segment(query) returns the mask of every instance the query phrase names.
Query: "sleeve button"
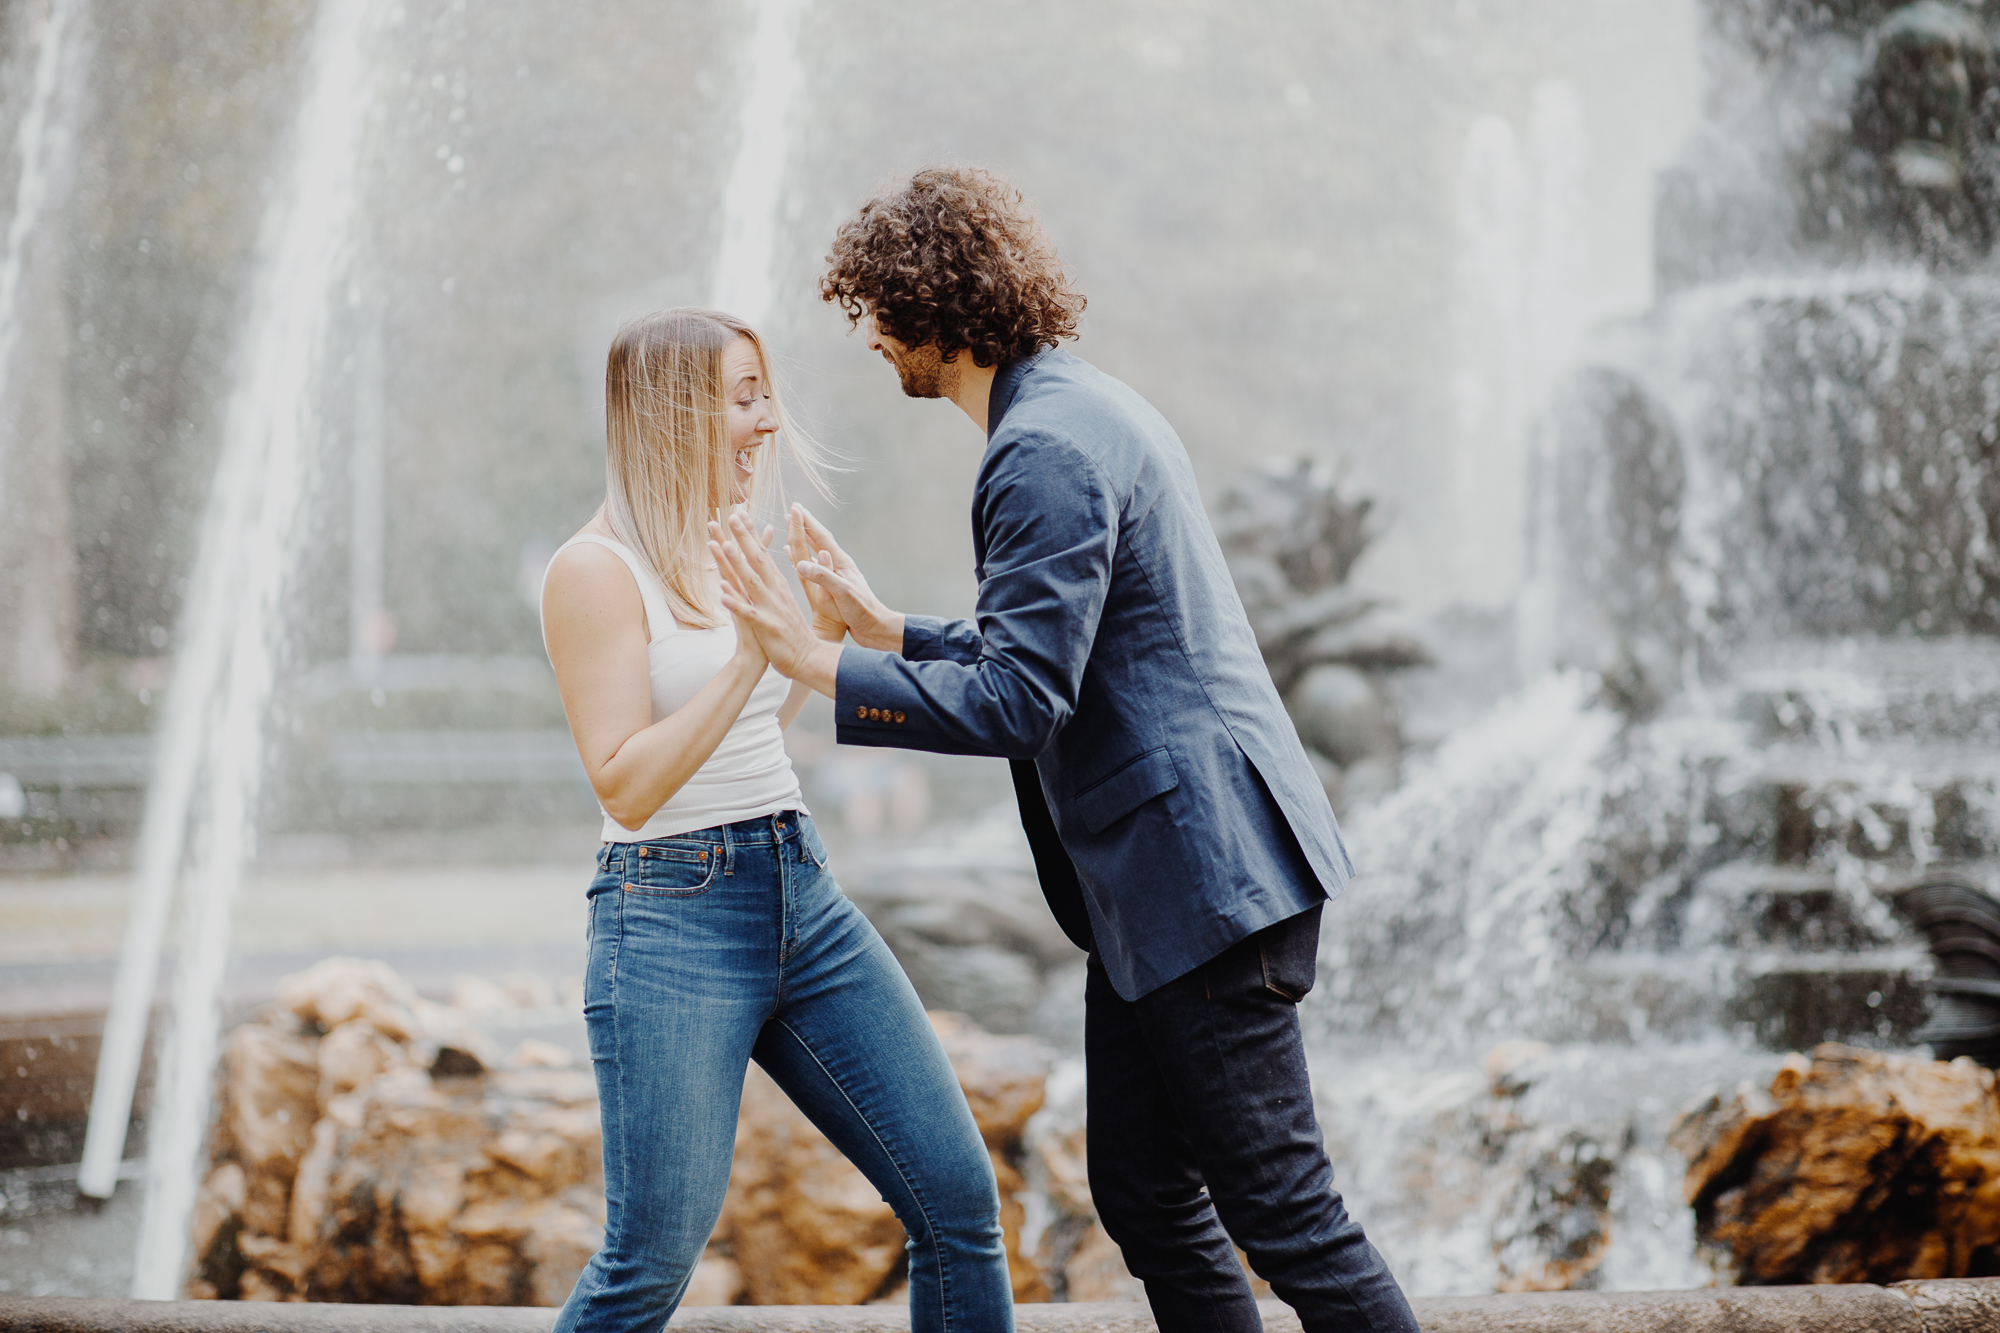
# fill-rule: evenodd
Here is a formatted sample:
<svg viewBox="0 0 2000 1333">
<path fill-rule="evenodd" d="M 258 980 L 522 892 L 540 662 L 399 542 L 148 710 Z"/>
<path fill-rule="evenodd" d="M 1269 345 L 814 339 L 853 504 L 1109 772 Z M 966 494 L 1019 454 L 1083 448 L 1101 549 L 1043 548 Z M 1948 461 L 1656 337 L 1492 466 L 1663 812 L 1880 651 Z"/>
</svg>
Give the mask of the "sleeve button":
<svg viewBox="0 0 2000 1333">
<path fill-rule="evenodd" d="M 858 706 L 855 711 L 856 720 L 866 720 L 868 713 L 868 709 L 864 706 Z"/>
<path fill-rule="evenodd" d="M 906 714 L 902 711 L 897 711 L 894 715 L 894 721 L 899 724 L 904 723 L 906 719 Z"/>
</svg>

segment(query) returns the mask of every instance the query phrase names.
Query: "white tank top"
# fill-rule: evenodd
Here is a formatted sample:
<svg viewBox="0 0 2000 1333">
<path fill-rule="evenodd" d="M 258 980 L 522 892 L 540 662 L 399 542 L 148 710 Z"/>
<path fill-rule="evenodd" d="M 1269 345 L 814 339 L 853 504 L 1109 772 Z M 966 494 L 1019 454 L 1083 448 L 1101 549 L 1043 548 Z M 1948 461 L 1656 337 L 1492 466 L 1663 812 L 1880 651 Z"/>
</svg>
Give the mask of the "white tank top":
<svg viewBox="0 0 2000 1333">
<path fill-rule="evenodd" d="M 806 811 L 797 777 L 785 750 L 777 715 L 791 684 L 774 669 L 767 669 L 738 717 L 708 760 L 641 828 L 632 831 L 605 814 L 602 836 L 606 842 L 627 843 L 647 841 L 789 810 Z M 621 542 L 596 533 L 582 533 L 565 543 L 556 554 L 578 543 L 592 543 L 610 549 L 628 566 L 639 588 L 647 622 L 653 721 L 657 722 L 682 707 L 727 664 L 737 647 L 734 622 L 710 630 L 682 628 L 672 617 L 662 585 L 647 563 Z"/>
</svg>

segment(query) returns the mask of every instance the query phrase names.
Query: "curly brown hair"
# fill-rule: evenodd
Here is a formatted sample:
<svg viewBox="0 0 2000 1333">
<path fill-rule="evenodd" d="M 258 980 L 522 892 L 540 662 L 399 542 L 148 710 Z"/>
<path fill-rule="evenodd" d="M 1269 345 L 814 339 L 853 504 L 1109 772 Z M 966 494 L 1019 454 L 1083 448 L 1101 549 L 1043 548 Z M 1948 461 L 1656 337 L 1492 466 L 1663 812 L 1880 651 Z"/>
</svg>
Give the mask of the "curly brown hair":
<svg viewBox="0 0 2000 1333">
<path fill-rule="evenodd" d="M 880 331 L 911 347 L 935 344 L 947 362 L 966 350 L 980 368 L 1025 358 L 1041 348 L 1073 337 L 1087 299 L 1070 285 L 1054 247 L 1029 210 L 1021 193 L 999 176 L 977 167 L 928 167 L 913 174 L 907 182 L 870 200 L 837 232 L 820 288 L 823 301 L 836 302 L 855 324 L 872 311 Z"/>
</svg>

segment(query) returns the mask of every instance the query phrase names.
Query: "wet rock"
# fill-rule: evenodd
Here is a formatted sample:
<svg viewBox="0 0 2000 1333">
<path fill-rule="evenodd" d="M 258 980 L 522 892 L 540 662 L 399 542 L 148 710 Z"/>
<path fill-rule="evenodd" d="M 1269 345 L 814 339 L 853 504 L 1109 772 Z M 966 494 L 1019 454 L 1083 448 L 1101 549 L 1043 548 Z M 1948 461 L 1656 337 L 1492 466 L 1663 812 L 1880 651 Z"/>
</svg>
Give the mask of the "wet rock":
<svg viewBox="0 0 2000 1333">
<path fill-rule="evenodd" d="M 753 1068 L 746 1083 L 729 1194 L 718 1235 L 726 1237 L 751 1304 L 862 1303 L 889 1295 L 904 1277 L 904 1231 L 878 1193 L 761 1071 Z M 993 1162 L 1002 1199 L 1002 1219 L 1016 1300 L 1048 1300 L 1047 1278 L 1041 1264 L 1022 1245 L 1028 1186 L 1020 1166 L 1024 1128 L 1041 1103 L 1049 1056 L 1033 1039 L 986 1034 L 959 1015 L 933 1014 L 932 1021 L 946 1047 Z"/>
<path fill-rule="evenodd" d="M 560 1304 L 602 1239 L 604 1209 L 598 1112 L 593 1079 L 558 1046 L 526 1039 L 507 1062 L 465 1012 L 420 999 L 379 964 L 333 960 L 284 983 L 281 1002 L 261 1021 L 236 1029 L 226 1043 L 211 1158 L 194 1219 L 190 1297 L 432 1304 Z M 685 1303 L 857 1303 L 894 1293 L 904 1281 L 904 1232 L 878 1193 L 754 1067 L 747 1080 L 730 1193 L 721 1222 L 692 1280 Z M 932 1015 L 994 1162 L 1017 1300 L 1047 1300 L 1046 1272 L 1022 1237 L 1031 1227 L 1024 1128 L 1042 1104 L 1050 1053 L 1033 1039 L 990 1035 L 959 1015 Z M 467 983 L 459 988 L 474 1002 L 486 992 Z"/>
<path fill-rule="evenodd" d="M 762 1071 L 753 1067 L 746 1081 L 739 1119 L 731 1188 L 719 1227 L 729 1238 L 744 1277 L 747 1300 L 753 1304 L 863 1304 L 894 1284 L 903 1265 L 905 1234 L 892 1211 L 865 1177 L 835 1149 Z"/>
<path fill-rule="evenodd" d="M 1557 1291 L 1589 1288 L 1611 1242 L 1610 1199 L 1617 1162 L 1615 1153 L 1587 1127 L 1541 1129 L 1505 1146 L 1500 1155 L 1502 1189 L 1491 1227 L 1500 1291 Z"/>
<path fill-rule="evenodd" d="M 1376 755 L 1395 756 L 1401 746 L 1392 707 L 1369 674 L 1352 666 L 1327 663 L 1306 670 L 1287 697 L 1288 710 L 1303 742 L 1344 768 Z"/>
<path fill-rule="evenodd" d="M 1674 1142 L 1691 1162 L 1684 1188 L 1696 1211 L 1698 1235 L 1716 1263 L 1742 1283 L 1871 1282 L 2000 1275 L 2000 1104 L 1993 1073 L 1964 1060 L 1945 1063 L 1827 1044 L 1788 1059 L 1766 1091 L 1747 1084 L 1695 1107 L 1674 1131 Z"/>
<path fill-rule="evenodd" d="M 415 1010 L 422 1002 L 416 992 L 386 964 L 379 961 L 338 957 L 326 959 L 280 982 L 277 1002 L 304 1022 L 326 1031 L 352 1021 L 360 1021 L 392 1040 L 405 1043 L 418 1033 Z"/>
<path fill-rule="evenodd" d="M 298 1293 L 309 1299 L 452 1304 L 525 1304 L 561 1300 L 599 1242 L 603 1217 L 599 1137 L 593 1081 L 581 1072 L 537 1070 L 462 1079 L 434 1079 L 422 1068 L 407 1066 L 386 1072 L 335 1105 L 319 1127 L 295 1189 L 288 1240 L 304 1259 Z"/>
<path fill-rule="evenodd" d="M 961 1014 L 932 1013 L 929 1018 L 952 1064 L 984 1141 L 995 1154 L 1011 1155 L 1019 1148 L 1027 1122 L 1044 1105 L 1050 1058 L 1046 1048 L 1030 1037 L 997 1036 L 980 1030 Z"/>
<path fill-rule="evenodd" d="M 601 1239 L 603 1206 L 595 1089 L 588 1073 L 553 1067 L 568 1062 L 559 1050 L 524 1042 L 522 1069 L 483 1072 L 501 1063 L 493 1043 L 454 1011 L 421 999 L 384 964 L 333 958 L 281 983 L 278 1003 L 263 1021 L 238 1028 L 225 1043 L 209 1171 L 196 1210 L 190 1296 L 473 1304 L 559 1303 Z"/>
<path fill-rule="evenodd" d="M 214 1157 L 223 1165 L 235 1165 L 243 1176 L 244 1201 L 237 1213 L 243 1228 L 254 1233 L 283 1236 L 289 1211 L 292 1179 L 313 1141 L 314 1126 L 320 1115 L 321 1072 L 314 1043 L 306 1037 L 263 1026 L 251 1026 L 237 1029 L 227 1041 L 221 1063 L 222 1094 L 219 1100 Z"/>
<path fill-rule="evenodd" d="M 986 818 L 955 833 L 948 842 L 916 846 L 890 864 L 860 870 L 844 880 L 847 892 L 881 933 L 928 1009 L 965 1013 L 987 1032 L 1020 1033 L 1037 1027 L 1037 1011 L 1053 977 L 1084 957 L 1051 918 L 1042 896 L 1016 809 L 1011 801 Z"/>
<path fill-rule="evenodd" d="M 320 1074 L 318 1104 L 322 1111 L 337 1097 L 350 1092 L 391 1067 L 409 1062 L 408 1051 L 364 1020 L 356 1019 L 340 1024 L 319 1041 L 317 1059 Z"/>
<path fill-rule="evenodd" d="M 1081 1234 L 1065 1259 L 1062 1269 L 1067 1300 L 1074 1302 L 1137 1301 L 1144 1299 L 1144 1286 L 1131 1275 L 1123 1261 L 1121 1251 L 1094 1218 Z"/>
<path fill-rule="evenodd" d="M 1667 1147 L 1630 1108 L 1649 1099 L 1649 1085 L 1597 1048 L 1514 1040 L 1499 1043 L 1475 1066 L 1453 1060 L 1422 1069 L 1363 1067 L 1314 1088 L 1338 1190 L 1407 1286 L 1422 1290 L 1547 1291 L 1684 1285 L 1701 1279 L 1662 1263 L 1635 1273 L 1630 1254 L 1649 1243 L 1655 1205 L 1685 1218 L 1684 1206 L 1657 1162 Z M 1615 1242 L 1625 1242 L 1624 1269 L 1613 1271 Z M 1691 1226 L 1680 1244 L 1692 1250 Z"/>
<path fill-rule="evenodd" d="M 747 1294 L 742 1270 L 733 1258 L 710 1253 L 699 1261 L 680 1302 L 685 1307 L 707 1307 L 733 1305 L 743 1302 Z"/>
</svg>

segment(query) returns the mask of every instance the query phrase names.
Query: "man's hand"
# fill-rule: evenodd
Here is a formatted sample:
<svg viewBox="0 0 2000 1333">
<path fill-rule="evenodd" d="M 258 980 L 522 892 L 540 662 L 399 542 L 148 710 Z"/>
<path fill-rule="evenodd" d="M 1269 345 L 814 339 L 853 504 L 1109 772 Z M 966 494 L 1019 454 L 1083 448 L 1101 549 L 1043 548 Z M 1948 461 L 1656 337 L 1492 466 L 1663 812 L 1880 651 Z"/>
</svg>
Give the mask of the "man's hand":
<svg viewBox="0 0 2000 1333">
<path fill-rule="evenodd" d="M 831 642 L 840 642 L 847 636 L 848 627 L 832 594 L 828 590 L 802 577 L 802 583 L 812 615 L 812 629 L 820 639 Z M 787 552 L 793 563 L 801 569 L 815 560 L 815 551 L 807 527 L 809 518 L 802 506 L 795 503 L 787 513 Z"/>
<path fill-rule="evenodd" d="M 814 607 L 816 625 L 820 619 L 822 599 L 829 606 L 824 615 L 829 624 L 837 618 L 860 646 L 901 654 L 903 643 L 904 615 L 887 608 L 876 598 L 855 562 L 838 545 L 831 533 L 800 505 L 794 504 L 788 516 L 788 551 L 796 563 L 800 578 Z"/>
<path fill-rule="evenodd" d="M 717 563 L 723 606 L 755 635 L 771 665 L 788 677 L 832 697 L 835 690 L 841 644 L 822 640 L 816 635 L 763 544 L 757 541 L 754 526 L 739 513 L 722 523 L 711 522 L 709 548 Z"/>
</svg>

